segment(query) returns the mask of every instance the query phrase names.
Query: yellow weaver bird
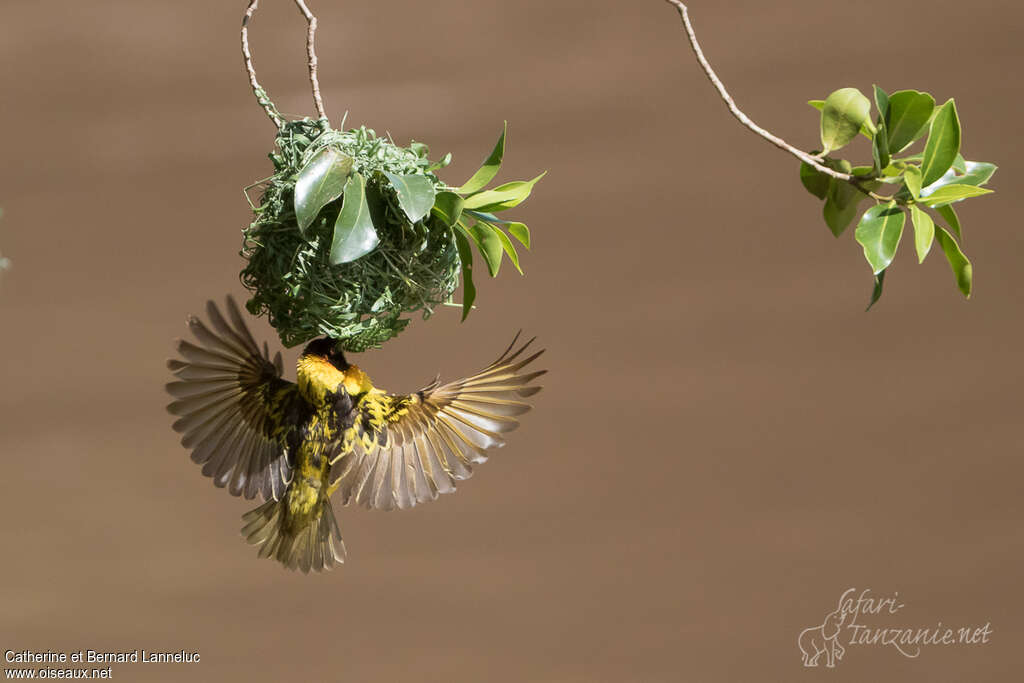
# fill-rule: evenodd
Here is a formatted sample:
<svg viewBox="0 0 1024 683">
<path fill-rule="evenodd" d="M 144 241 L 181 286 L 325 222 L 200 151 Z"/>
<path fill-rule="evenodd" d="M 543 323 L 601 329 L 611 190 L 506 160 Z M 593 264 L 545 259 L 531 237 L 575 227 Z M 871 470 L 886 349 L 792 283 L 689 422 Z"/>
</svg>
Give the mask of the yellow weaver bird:
<svg viewBox="0 0 1024 683">
<path fill-rule="evenodd" d="M 177 380 L 166 385 L 173 399 L 167 410 L 180 418 L 172 425 L 204 474 L 233 495 L 251 499 L 259 495 L 266 502 L 244 515 L 243 537 L 258 548 L 258 557 L 272 557 L 291 569 L 322 571 L 344 561 L 345 549 L 329 497 L 338 490 L 344 505 L 354 502 L 375 509 L 406 509 L 455 490 L 455 482 L 470 477 L 473 464 L 486 461 L 488 450 L 504 445 L 504 434 L 518 427 L 517 417 L 531 409 L 524 400 L 542 389 L 533 382 L 547 371 L 524 371 L 543 351 L 522 357 L 533 340 L 516 347 L 517 338 L 496 361 L 471 377 L 445 384 L 436 380 L 413 395 L 390 394 L 373 386 L 368 376 L 344 357 L 331 338 L 317 339 L 306 346 L 297 363 L 297 382 L 284 381 L 280 352 L 271 359 L 266 342 L 260 350 L 232 297 L 227 297 L 227 319 L 212 301 L 207 303 L 208 326 L 192 315 L 187 322 L 199 344 L 178 339 L 180 358 L 167 361 Z"/>
</svg>

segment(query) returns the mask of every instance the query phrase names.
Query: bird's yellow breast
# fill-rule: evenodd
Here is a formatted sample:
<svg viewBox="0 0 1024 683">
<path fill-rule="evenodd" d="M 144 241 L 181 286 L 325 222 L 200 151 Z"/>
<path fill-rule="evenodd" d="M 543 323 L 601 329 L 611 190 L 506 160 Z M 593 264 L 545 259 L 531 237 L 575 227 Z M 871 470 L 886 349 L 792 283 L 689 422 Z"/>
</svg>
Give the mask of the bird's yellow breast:
<svg viewBox="0 0 1024 683">
<path fill-rule="evenodd" d="M 344 377 L 344 388 L 349 394 L 354 396 L 368 392 L 373 386 L 367 374 L 355 365 L 350 365 L 348 369 L 343 373 Z"/>
<path fill-rule="evenodd" d="M 308 401 L 315 404 L 323 402 L 327 394 L 336 392 L 345 379 L 344 373 L 338 369 L 324 358 L 316 356 L 303 356 L 298 359 L 297 366 L 297 382 L 300 391 Z"/>
<path fill-rule="evenodd" d="M 336 393 L 342 389 L 354 396 L 367 392 L 373 388 L 369 378 L 358 366 L 350 365 L 345 371 L 341 371 L 326 359 L 318 356 L 304 356 L 299 358 L 297 368 L 297 376 L 299 389 L 310 402 L 315 404 L 323 402 L 328 393 Z"/>
</svg>

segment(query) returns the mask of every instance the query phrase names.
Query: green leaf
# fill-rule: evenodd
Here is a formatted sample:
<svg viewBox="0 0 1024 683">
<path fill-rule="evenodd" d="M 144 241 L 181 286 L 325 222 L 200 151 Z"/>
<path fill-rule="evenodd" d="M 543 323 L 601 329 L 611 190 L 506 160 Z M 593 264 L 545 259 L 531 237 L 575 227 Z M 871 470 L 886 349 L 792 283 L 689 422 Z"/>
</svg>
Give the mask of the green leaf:
<svg viewBox="0 0 1024 683">
<path fill-rule="evenodd" d="M 491 227 L 497 235 L 501 243 L 502 247 L 509 259 L 513 264 L 517 271 L 521 274 L 523 274 L 519 261 L 518 255 L 513 244 L 507 235 L 497 226 L 491 226 Z"/>
<path fill-rule="evenodd" d="M 873 139 L 872 148 L 872 153 L 875 173 L 881 173 L 883 169 L 889 166 L 891 158 L 888 146 L 888 142 L 887 129 L 883 119 L 879 119 L 877 131 Z"/>
<path fill-rule="evenodd" d="M 483 212 L 499 211 L 514 207 L 530 196 L 533 187 L 546 173 L 546 171 L 529 181 L 515 181 L 501 185 L 491 190 L 482 191 L 465 198 L 465 209 L 472 209 Z"/>
<path fill-rule="evenodd" d="M 466 214 L 474 217 L 480 222 L 487 225 L 492 228 L 498 237 L 506 254 L 507 254 L 519 273 L 523 274 L 520 265 L 518 255 L 510 239 L 504 232 L 500 226 L 505 225 L 510 227 L 517 225 L 525 227 L 522 223 L 512 223 L 500 219 L 489 213 L 483 213 L 472 210 L 467 210 Z"/>
<path fill-rule="evenodd" d="M 501 134 L 493 150 L 476 173 L 460 187 L 455 190 L 459 193 L 465 195 L 480 191 L 496 176 L 502 164 L 507 130 L 507 120 Z"/>
<path fill-rule="evenodd" d="M 924 261 L 931 247 L 934 238 L 935 230 L 934 222 L 930 216 L 916 205 L 910 205 L 911 218 L 914 229 L 915 239 L 915 248 L 920 264 Z"/>
<path fill-rule="evenodd" d="M 997 169 L 996 165 L 985 162 L 978 162 L 966 161 L 961 166 L 962 170 L 958 170 L 955 165 L 932 184 L 922 189 L 921 195 L 927 197 L 940 187 L 957 184 L 980 186 L 985 185 Z"/>
<path fill-rule="evenodd" d="M 876 85 L 873 85 L 874 97 L 879 116 L 883 123 L 888 118 L 889 98 L 885 91 Z"/>
<path fill-rule="evenodd" d="M 433 213 L 439 217 L 447 226 L 454 226 L 458 221 L 461 216 L 464 206 L 464 202 L 463 198 L 454 192 L 446 191 L 442 191 L 436 195 L 432 209 Z"/>
<path fill-rule="evenodd" d="M 865 257 L 876 275 L 886 269 L 894 258 L 904 227 L 905 215 L 894 201 L 886 205 L 877 204 L 869 208 L 863 215 L 858 224 L 855 234 L 856 241 L 862 245 Z"/>
<path fill-rule="evenodd" d="M 955 183 L 968 184 L 978 186 L 982 186 L 987 183 L 998 169 L 997 165 L 987 162 L 964 161 L 962 175 L 957 176 Z"/>
<path fill-rule="evenodd" d="M 820 199 L 825 199 L 830 185 L 831 178 L 805 162 L 801 162 L 799 172 L 801 181 L 806 190 Z"/>
<path fill-rule="evenodd" d="M 993 191 L 989 189 L 977 187 L 970 185 L 954 184 L 940 187 L 934 191 L 927 197 L 923 197 L 918 201 L 934 208 L 965 199 L 992 193 Z"/>
<path fill-rule="evenodd" d="M 967 173 L 967 162 L 962 155 L 963 154 L 958 153 L 952 165 L 952 168 L 962 175 Z"/>
<path fill-rule="evenodd" d="M 508 223 L 508 232 L 515 238 L 528 250 L 531 248 L 531 239 L 530 232 L 526 224 L 519 222 Z"/>
<path fill-rule="evenodd" d="M 891 178 L 901 175 L 905 169 L 907 165 L 904 161 L 892 158 L 889 165 L 882 172 L 882 176 L 892 179 Z M 879 179 L 883 180 L 886 178 L 881 178 Z"/>
<path fill-rule="evenodd" d="M 401 175 L 394 174 L 384 171 L 383 173 L 396 193 L 399 205 L 412 224 L 423 219 L 430 211 L 435 201 L 435 189 L 433 184 L 427 176 L 415 174 Z"/>
<path fill-rule="evenodd" d="M 872 141 L 874 135 L 872 131 L 869 129 L 870 119 L 865 126 L 860 127 L 860 134 Z M 807 103 L 811 106 L 819 111 L 823 109 L 825 100 L 808 100 Z"/>
<path fill-rule="evenodd" d="M 500 226 L 504 226 L 517 240 L 521 242 L 526 249 L 530 250 L 530 233 L 528 228 L 524 223 L 504 220 L 491 213 L 477 211 L 475 210 L 466 210 L 465 214 L 476 218 L 481 221 L 491 224 L 501 230 Z"/>
<path fill-rule="evenodd" d="M 824 151 L 829 152 L 840 149 L 856 137 L 862 126 L 870 126 L 870 102 L 857 88 L 842 88 L 831 93 L 824 102 L 821 118 L 821 139 Z"/>
<path fill-rule="evenodd" d="M 835 237 L 839 237 L 852 222 L 858 213 L 858 207 L 865 195 L 848 183 L 833 180 L 823 207 L 823 218 Z"/>
<path fill-rule="evenodd" d="M 341 196 L 353 164 L 353 158 L 331 147 L 325 147 L 315 155 L 300 171 L 296 180 L 294 198 L 294 208 L 300 232 L 304 235 L 324 206 Z"/>
<path fill-rule="evenodd" d="M 972 288 L 973 270 L 970 262 L 963 253 L 952 236 L 944 229 L 940 227 L 935 234 L 936 239 L 939 243 L 951 267 L 959 289 L 965 298 L 970 298 Z"/>
<path fill-rule="evenodd" d="M 466 228 L 476 244 L 487 265 L 490 276 L 495 277 L 499 272 L 503 250 L 501 242 L 496 234 L 496 230 L 486 223 L 477 222 Z"/>
<path fill-rule="evenodd" d="M 473 265 L 472 252 L 468 234 L 461 224 L 456 224 L 454 234 L 461 265 L 463 292 L 462 312 L 461 321 L 464 322 L 472 308 L 476 295 L 476 291 L 473 279 Z"/>
<path fill-rule="evenodd" d="M 962 228 L 958 217 L 952 205 L 945 205 L 943 206 L 935 207 L 935 210 L 946 220 L 948 225 L 952 230 L 958 240 L 962 240 Z"/>
<path fill-rule="evenodd" d="M 444 155 L 441 159 L 428 165 L 425 169 L 430 172 L 443 168 L 447 167 L 451 163 L 452 159 L 452 154 L 449 152 Z"/>
<path fill-rule="evenodd" d="M 891 158 L 888 139 L 888 129 L 886 123 L 889 107 L 889 98 L 885 91 L 877 85 L 873 85 L 875 103 L 878 113 L 877 129 L 873 139 L 872 151 L 876 174 L 881 172 L 890 165 Z"/>
<path fill-rule="evenodd" d="M 904 171 L 904 182 L 912 197 L 916 199 L 920 197 L 922 186 L 921 172 L 918 167 L 911 165 L 907 165 Z"/>
<path fill-rule="evenodd" d="M 508 223 L 508 222 L 492 213 L 470 209 L 466 209 L 465 213 L 478 219 L 494 224 L 502 225 Z"/>
<path fill-rule="evenodd" d="M 929 94 L 913 90 L 902 90 L 888 95 L 888 112 L 885 121 L 888 133 L 889 149 L 892 154 L 898 153 L 907 147 L 923 133 L 934 110 L 934 98 Z"/>
<path fill-rule="evenodd" d="M 887 270 L 884 270 L 874 276 L 874 285 L 872 294 L 868 305 L 865 311 L 870 311 L 873 306 L 880 298 L 883 292 L 884 281 Z"/>
<path fill-rule="evenodd" d="M 954 100 L 950 99 L 938 109 L 932 120 L 925 148 L 921 167 L 924 186 L 928 186 L 943 176 L 952 165 L 959 151 L 961 134 L 960 125 L 955 106 Z"/>
<path fill-rule="evenodd" d="M 331 265 L 336 265 L 353 261 L 372 251 L 377 245 L 379 240 L 370 215 L 370 211 L 366 199 L 366 186 L 364 177 L 358 173 L 353 173 L 344 187 L 344 200 L 335 226 L 330 256 Z"/>
<path fill-rule="evenodd" d="M 827 158 L 823 160 L 824 165 L 835 170 L 848 174 L 852 174 L 854 170 L 850 162 L 844 159 L 829 159 Z"/>
</svg>

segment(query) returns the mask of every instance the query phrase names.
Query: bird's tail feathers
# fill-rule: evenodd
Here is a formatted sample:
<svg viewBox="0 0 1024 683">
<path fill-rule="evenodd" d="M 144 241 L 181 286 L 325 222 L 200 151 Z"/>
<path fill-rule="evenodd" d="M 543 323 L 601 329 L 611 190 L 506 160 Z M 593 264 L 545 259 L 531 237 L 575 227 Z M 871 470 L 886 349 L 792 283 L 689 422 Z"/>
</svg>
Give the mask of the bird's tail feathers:
<svg viewBox="0 0 1024 683">
<path fill-rule="evenodd" d="M 345 558 L 345 548 L 329 498 L 325 496 L 320 502 L 318 511 L 308 523 L 296 529 L 288 521 L 288 511 L 284 500 L 271 500 L 243 515 L 242 534 L 248 543 L 259 547 L 258 557 L 276 559 L 289 569 L 300 569 L 304 574 L 312 570 L 318 572 L 333 568 L 337 564 L 343 563 Z"/>
</svg>

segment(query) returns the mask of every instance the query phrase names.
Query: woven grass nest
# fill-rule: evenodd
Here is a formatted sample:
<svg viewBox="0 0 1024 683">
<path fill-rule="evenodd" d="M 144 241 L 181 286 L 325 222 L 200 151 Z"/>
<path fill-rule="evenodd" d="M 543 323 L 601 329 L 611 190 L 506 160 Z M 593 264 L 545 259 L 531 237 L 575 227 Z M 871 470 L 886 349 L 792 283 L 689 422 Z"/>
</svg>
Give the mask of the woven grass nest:
<svg viewBox="0 0 1024 683">
<path fill-rule="evenodd" d="M 427 145 L 415 142 L 404 148 L 366 128 L 337 131 L 324 119 L 283 122 L 277 133 L 273 176 L 256 184 L 264 189 L 251 224 L 245 230 L 241 254 L 248 262 L 239 277 L 253 295 L 246 305 L 252 314 L 266 314 L 285 345 L 291 347 L 323 335 L 336 339 L 345 350 L 356 352 L 379 346 L 402 331 L 415 311 L 428 318 L 438 304 L 450 303 L 461 278 L 463 283 L 463 320 L 471 308 L 475 294 L 472 279 L 473 243 L 492 276 L 497 274 L 504 254 L 521 273 L 514 241 L 529 249 L 531 236 L 525 224 L 503 220 L 495 215 L 524 201 L 540 177 L 485 189 L 500 168 L 505 142 L 505 131 L 483 166 L 462 187 L 449 187 L 434 174 L 449 163 L 450 155 L 437 162 L 429 161 Z"/>
</svg>

